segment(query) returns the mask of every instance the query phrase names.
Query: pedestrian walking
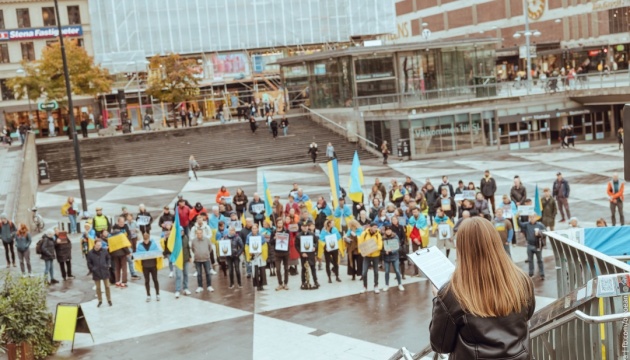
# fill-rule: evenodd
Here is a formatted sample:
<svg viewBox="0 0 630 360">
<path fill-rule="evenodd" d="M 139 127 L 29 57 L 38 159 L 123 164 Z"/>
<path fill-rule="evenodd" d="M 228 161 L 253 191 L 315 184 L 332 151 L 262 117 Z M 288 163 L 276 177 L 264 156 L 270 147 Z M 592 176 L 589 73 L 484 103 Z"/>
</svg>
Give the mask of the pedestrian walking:
<svg viewBox="0 0 630 360">
<path fill-rule="evenodd" d="M 272 118 L 271 122 L 270 123 L 270 127 L 272 134 L 273 138 L 276 139 L 278 135 L 278 124 L 276 120 Z"/>
<path fill-rule="evenodd" d="M 620 127 L 617 132 L 618 148 L 618 150 L 621 150 L 623 148 L 624 138 L 624 132 L 623 128 Z"/>
<path fill-rule="evenodd" d="M 182 127 L 186 127 L 187 113 L 187 112 L 185 109 L 183 103 L 180 110 L 180 118 L 182 126 Z"/>
<path fill-rule="evenodd" d="M 152 120 L 151 115 L 148 113 L 146 113 L 143 119 L 143 129 L 146 131 L 151 131 L 151 129 L 150 124 L 151 126 Z"/>
<path fill-rule="evenodd" d="M 334 148 L 332 144 L 329 142 L 327 145 L 326 152 L 326 156 L 327 156 L 329 161 L 336 159 L 336 153 Z"/>
<path fill-rule="evenodd" d="M 258 126 L 257 125 L 256 121 L 254 116 L 250 116 L 249 119 L 250 128 L 252 132 L 252 134 L 255 134 L 256 131 Z"/>
<path fill-rule="evenodd" d="M 316 164 L 318 153 L 318 145 L 314 141 L 310 144 L 309 148 L 308 153 L 310 156 L 314 165 Z"/>
<path fill-rule="evenodd" d="M 560 211 L 561 217 L 560 223 L 564 222 L 571 217 L 569 205 L 568 200 L 570 192 L 570 188 L 569 184 L 567 180 L 563 178 L 561 172 L 557 172 L 557 179 L 553 182 L 552 193 L 553 197 L 556 199 L 559 211 Z M 565 215 L 565 210 L 566 212 L 566 218 Z"/>
<path fill-rule="evenodd" d="M 385 140 L 384 139 L 380 148 L 381 152 L 383 156 L 383 164 L 387 164 L 387 160 L 390 152 L 387 141 Z"/>
<path fill-rule="evenodd" d="M 69 229 L 68 229 L 70 233 L 78 233 L 77 224 L 77 213 L 74 207 L 74 203 L 75 199 L 72 197 L 68 197 L 66 203 L 62 206 L 61 211 L 62 216 L 67 216 L 69 223 Z"/>
<path fill-rule="evenodd" d="M 87 138 L 88 136 L 88 124 L 89 124 L 87 116 L 85 116 L 85 114 L 81 116 L 80 125 L 81 130 L 83 138 Z"/>
<path fill-rule="evenodd" d="M 193 155 L 190 155 L 189 160 L 189 173 L 188 175 L 190 181 L 194 175 L 195 180 L 199 180 L 198 179 L 196 171 L 200 168 L 199 163 L 198 163 Z"/>
<path fill-rule="evenodd" d="M 23 277 L 32 276 L 32 270 L 30 260 L 30 247 L 32 240 L 28 228 L 25 224 L 20 224 L 19 228 L 16 234 L 15 240 L 18 256 L 18 260 Z M 26 272 L 27 269 L 28 275 Z"/>
<path fill-rule="evenodd" d="M 282 128 L 284 137 L 286 137 L 288 134 L 289 123 L 287 118 L 285 117 L 283 117 L 281 121 L 280 127 Z"/>
<path fill-rule="evenodd" d="M 12 263 L 15 268 L 16 266 L 15 258 L 14 241 L 15 235 L 17 230 L 13 222 L 9 221 L 6 214 L 2 213 L 0 216 L 0 239 L 3 243 L 7 265 L 6 267 L 9 268 Z"/>
</svg>

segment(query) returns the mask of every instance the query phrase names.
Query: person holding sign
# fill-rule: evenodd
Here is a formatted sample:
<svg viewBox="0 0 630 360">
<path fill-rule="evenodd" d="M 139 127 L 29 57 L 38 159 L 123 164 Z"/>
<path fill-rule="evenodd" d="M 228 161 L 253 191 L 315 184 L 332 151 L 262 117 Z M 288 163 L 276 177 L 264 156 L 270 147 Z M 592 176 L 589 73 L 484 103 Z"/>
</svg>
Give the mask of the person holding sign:
<svg viewBox="0 0 630 360">
<path fill-rule="evenodd" d="M 128 237 L 130 233 L 128 226 L 125 221 L 126 219 L 121 215 L 114 226 L 112 226 L 112 238 L 110 238 L 109 248 L 114 265 L 115 271 L 115 283 L 116 287 L 125 288 L 127 287 L 127 258 L 131 253 L 130 248 L 131 244 Z M 111 240 L 117 235 L 121 235 L 116 238 L 116 245 L 119 239 L 121 244 L 125 244 L 127 246 L 122 246 L 112 245 Z"/>
<path fill-rule="evenodd" d="M 157 273 L 163 266 L 163 251 L 157 243 L 149 238 L 151 236 L 147 233 L 143 233 L 143 241 L 139 244 L 137 244 L 136 251 L 134 254 L 134 265 L 138 271 L 143 273 L 147 297 L 146 301 L 150 302 L 151 298 L 150 291 L 150 278 L 152 278 L 156 294 L 156 300 L 160 302 L 159 285 Z"/>
<path fill-rule="evenodd" d="M 139 211 L 136 217 L 136 221 L 139 226 L 140 230 L 142 234 L 151 232 L 151 224 L 153 221 L 153 219 L 151 215 L 146 209 L 145 205 L 140 203 L 139 207 Z"/>
<path fill-rule="evenodd" d="M 442 208 L 444 214 L 450 218 L 454 218 L 456 213 L 457 207 L 455 202 L 453 198 L 449 196 L 449 188 L 446 186 L 441 186 L 441 195 L 436 201 L 434 207 L 437 213 L 437 208 Z"/>
<path fill-rule="evenodd" d="M 220 190 L 217 193 L 215 199 L 216 204 L 220 204 L 221 203 L 221 199 L 225 197 L 230 197 L 230 193 L 228 189 L 224 186 L 221 186 Z"/>
<path fill-rule="evenodd" d="M 288 284 L 289 274 L 288 270 L 289 262 L 289 250 L 290 234 L 285 229 L 283 219 L 278 219 L 276 223 L 276 227 L 272 234 L 269 244 L 275 251 L 275 263 L 278 286 L 275 291 L 284 290 L 288 290 Z"/>
<path fill-rule="evenodd" d="M 378 265 L 381 251 L 383 247 L 382 237 L 378 229 L 378 224 L 373 222 L 368 230 L 363 232 L 358 238 L 358 247 L 360 252 L 363 257 L 362 271 L 363 283 L 363 288 L 361 291 L 361 295 L 367 291 L 367 277 L 369 266 L 371 265 L 373 269 L 374 279 L 374 293 L 377 294 L 380 292 L 378 286 Z"/>
<path fill-rule="evenodd" d="M 398 288 L 400 291 L 404 291 L 404 287 L 402 286 L 401 275 L 399 264 L 399 257 L 400 241 L 397 235 L 392 230 L 392 226 L 385 226 L 385 231 L 383 237 L 384 264 L 385 278 L 385 286 L 382 291 L 388 291 L 389 287 L 390 266 L 393 266 L 398 284 Z"/>
<path fill-rule="evenodd" d="M 433 351 L 458 359 L 506 359 L 523 360 L 530 359 L 528 321 L 535 311 L 535 299 L 532 281 L 510 259 L 503 248 L 501 239 L 490 222 L 480 217 L 472 217 L 461 224 L 458 236 L 460 240 L 457 262 L 450 280 L 438 290 L 434 287 L 434 293 L 432 319 L 430 326 L 430 342 Z"/>
<path fill-rule="evenodd" d="M 265 267 L 266 267 L 267 251 L 267 243 L 259 231 L 259 227 L 258 224 L 253 224 L 250 234 L 247 236 L 245 248 L 246 258 L 250 260 L 251 266 L 253 266 L 253 285 L 259 292 L 264 290 L 263 286 L 267 285 Z"/>
<path fill-rule="evenodd" d="M 436 234 L 437 232 L 438 243 L 438 248 L 442 248 L 446 249 L 446 257 L 448 258 L 450 254 L 450 249 L 455 248 L 452 238 L 453 236 L 453 232 L 452 230 L 454 226 L 452 222 L 448 216 L 446 216 L 442 208 L 438 208 L 433 226 L 433 233 Z"/>
<path fill-rule="evenodd" d="M 240 265 L 240 257 L 244 250 L 244 243 L 233 225 L 228 228 L 228 234 L 222 238 L 225 241 L 230 241 L 231 254 L 225 257 L 228 266 L 230 283 L 229 289 L 234 289 L 234 275 L 236 274 L 238 289 L 242 288 L 241 280 Z"/>
<path fill-rule="evenodd" d="M 305 290 L 308 289 L 316 289 L 320 286 L 317 279 L 317 274 L 315 264 L 315 251 L 314 247 L 318 238 L 313 232 L 309 231 L 309 227 L 312 222 L 313 221 L 309 220 L 306 222 L 302 222 L 300 225 L 301 230 L 297 235 L 295 239 L 295 247 L 300 254 L 301 264 L 301 280 L 302 282 L 301 289 Z M 310 275 L 313 279 L 314 283 L 313 287 L 310 287 L 310 281 L 306 277 L 306 266 L 308 266 L 310 271 Z"/>
<path fill-rule="evenodd" d="M 98 238 L 94 242 L 94 248 L 89 252 L 87 257 L 88 267 L 96 286 L 98 302 L 97 307 L 102 306 L 102 299 L 101 280 L 104 284 L 106 296 L 109 306 L 112 306 L 109 284 L 109 269 L 111 266 L 111 259 L 107 250 L 102 247 L 102 239 Z"/>
<path fill-rule="evenodd" d="M 427 219 L 424 214 L 423 215 L 417 207 L 412 210 L 412 217 L 409 218 L 407 228 L 408 226 L 409 237 L 411 241 L 412 249 L 414 252 L 418 250 L 426 247 L 429 243 L 429 231 Z M 418 268 L 414 266 L 414 276 L 420 276 Z"/>
<path fill-rule="evenodd" d="M 249 209 L 248 209 L 254 220 L 257 224 L 261 225 L 265 217 L 265 203 L 260 197 L 258 193 L 255 193 L 252 200 L 249 205 Z"/>
<path fill-rule="evenodd" d="M 331 262 L 333 267 L 332 271 L 335 275 L 337 282 L 341 282 L 339 275 L 339 253 L 343 246 L 341 239 L 341 235 L 337 229 L 333 227 L 333 223 L 332 220 L 326 220 L 324 227 L 321 231 L 319 237 L 318 256 L 321 260 L 322 252 L 326 263 L 326 271 L 328 278 L 328 282 L 332 284 L 331 275 L 331 270 L 330 268 Z"/>
</svg>

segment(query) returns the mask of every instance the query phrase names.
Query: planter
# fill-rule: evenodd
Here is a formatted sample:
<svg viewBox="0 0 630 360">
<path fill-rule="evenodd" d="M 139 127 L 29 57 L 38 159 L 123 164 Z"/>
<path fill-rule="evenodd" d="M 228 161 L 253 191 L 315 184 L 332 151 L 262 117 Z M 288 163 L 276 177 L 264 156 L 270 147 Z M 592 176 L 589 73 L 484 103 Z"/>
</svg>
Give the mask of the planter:
<svg viewBox="0 0 630 360">
<path fill-rule="evenodd" d="M 7 350 L 8 360 L 34 360 L 33 350 L 31 345 L 28 343 L 22 343 L 18 345 L 17 344 L 9 343 L 7 346 Z M 20 356 L 18 359 L 18 347 L 20 351 Z"/>
</svg>

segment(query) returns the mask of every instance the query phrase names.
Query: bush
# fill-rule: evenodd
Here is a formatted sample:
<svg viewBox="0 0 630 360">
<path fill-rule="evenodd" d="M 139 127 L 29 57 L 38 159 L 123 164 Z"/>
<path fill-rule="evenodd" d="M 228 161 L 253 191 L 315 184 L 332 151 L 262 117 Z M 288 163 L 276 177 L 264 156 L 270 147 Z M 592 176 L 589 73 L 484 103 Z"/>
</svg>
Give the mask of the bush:
<svg viewBox="0 0 630 360">
<path fill-rule="evenodd" d="M 53 316 L 48 310 L 46 304 L 47 288 L 42 277 L 24 278 L 13 276 L 7 272 L 0 280 L 0 348 L 6 348 L 8 344 L 16 344 L 27 343 L 31 345 L 36 359 L 42 359 L 52 354 L 56 351 L 58 344 L 52 341 L 53 327 Z"/>
</svg>

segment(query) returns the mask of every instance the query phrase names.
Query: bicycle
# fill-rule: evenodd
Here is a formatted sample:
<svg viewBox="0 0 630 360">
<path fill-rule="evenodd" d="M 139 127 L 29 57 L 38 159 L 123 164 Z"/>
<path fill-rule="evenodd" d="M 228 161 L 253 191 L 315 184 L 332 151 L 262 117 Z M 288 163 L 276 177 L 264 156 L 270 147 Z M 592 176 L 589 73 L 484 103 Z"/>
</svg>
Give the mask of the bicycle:
<svg viewBox="0 0 630 360">
<path fill-rule="evenodd" d="M 34 226 L 34 230 L 37 232 L 42 232 L 45 227 L 45 223 L 42 216 L 36 212 L 38 211 L 37 207 L 32 207 L 34 208 L 30 209 L 33 214 L 32 217 L 33 224 Z"/>
</svg>

